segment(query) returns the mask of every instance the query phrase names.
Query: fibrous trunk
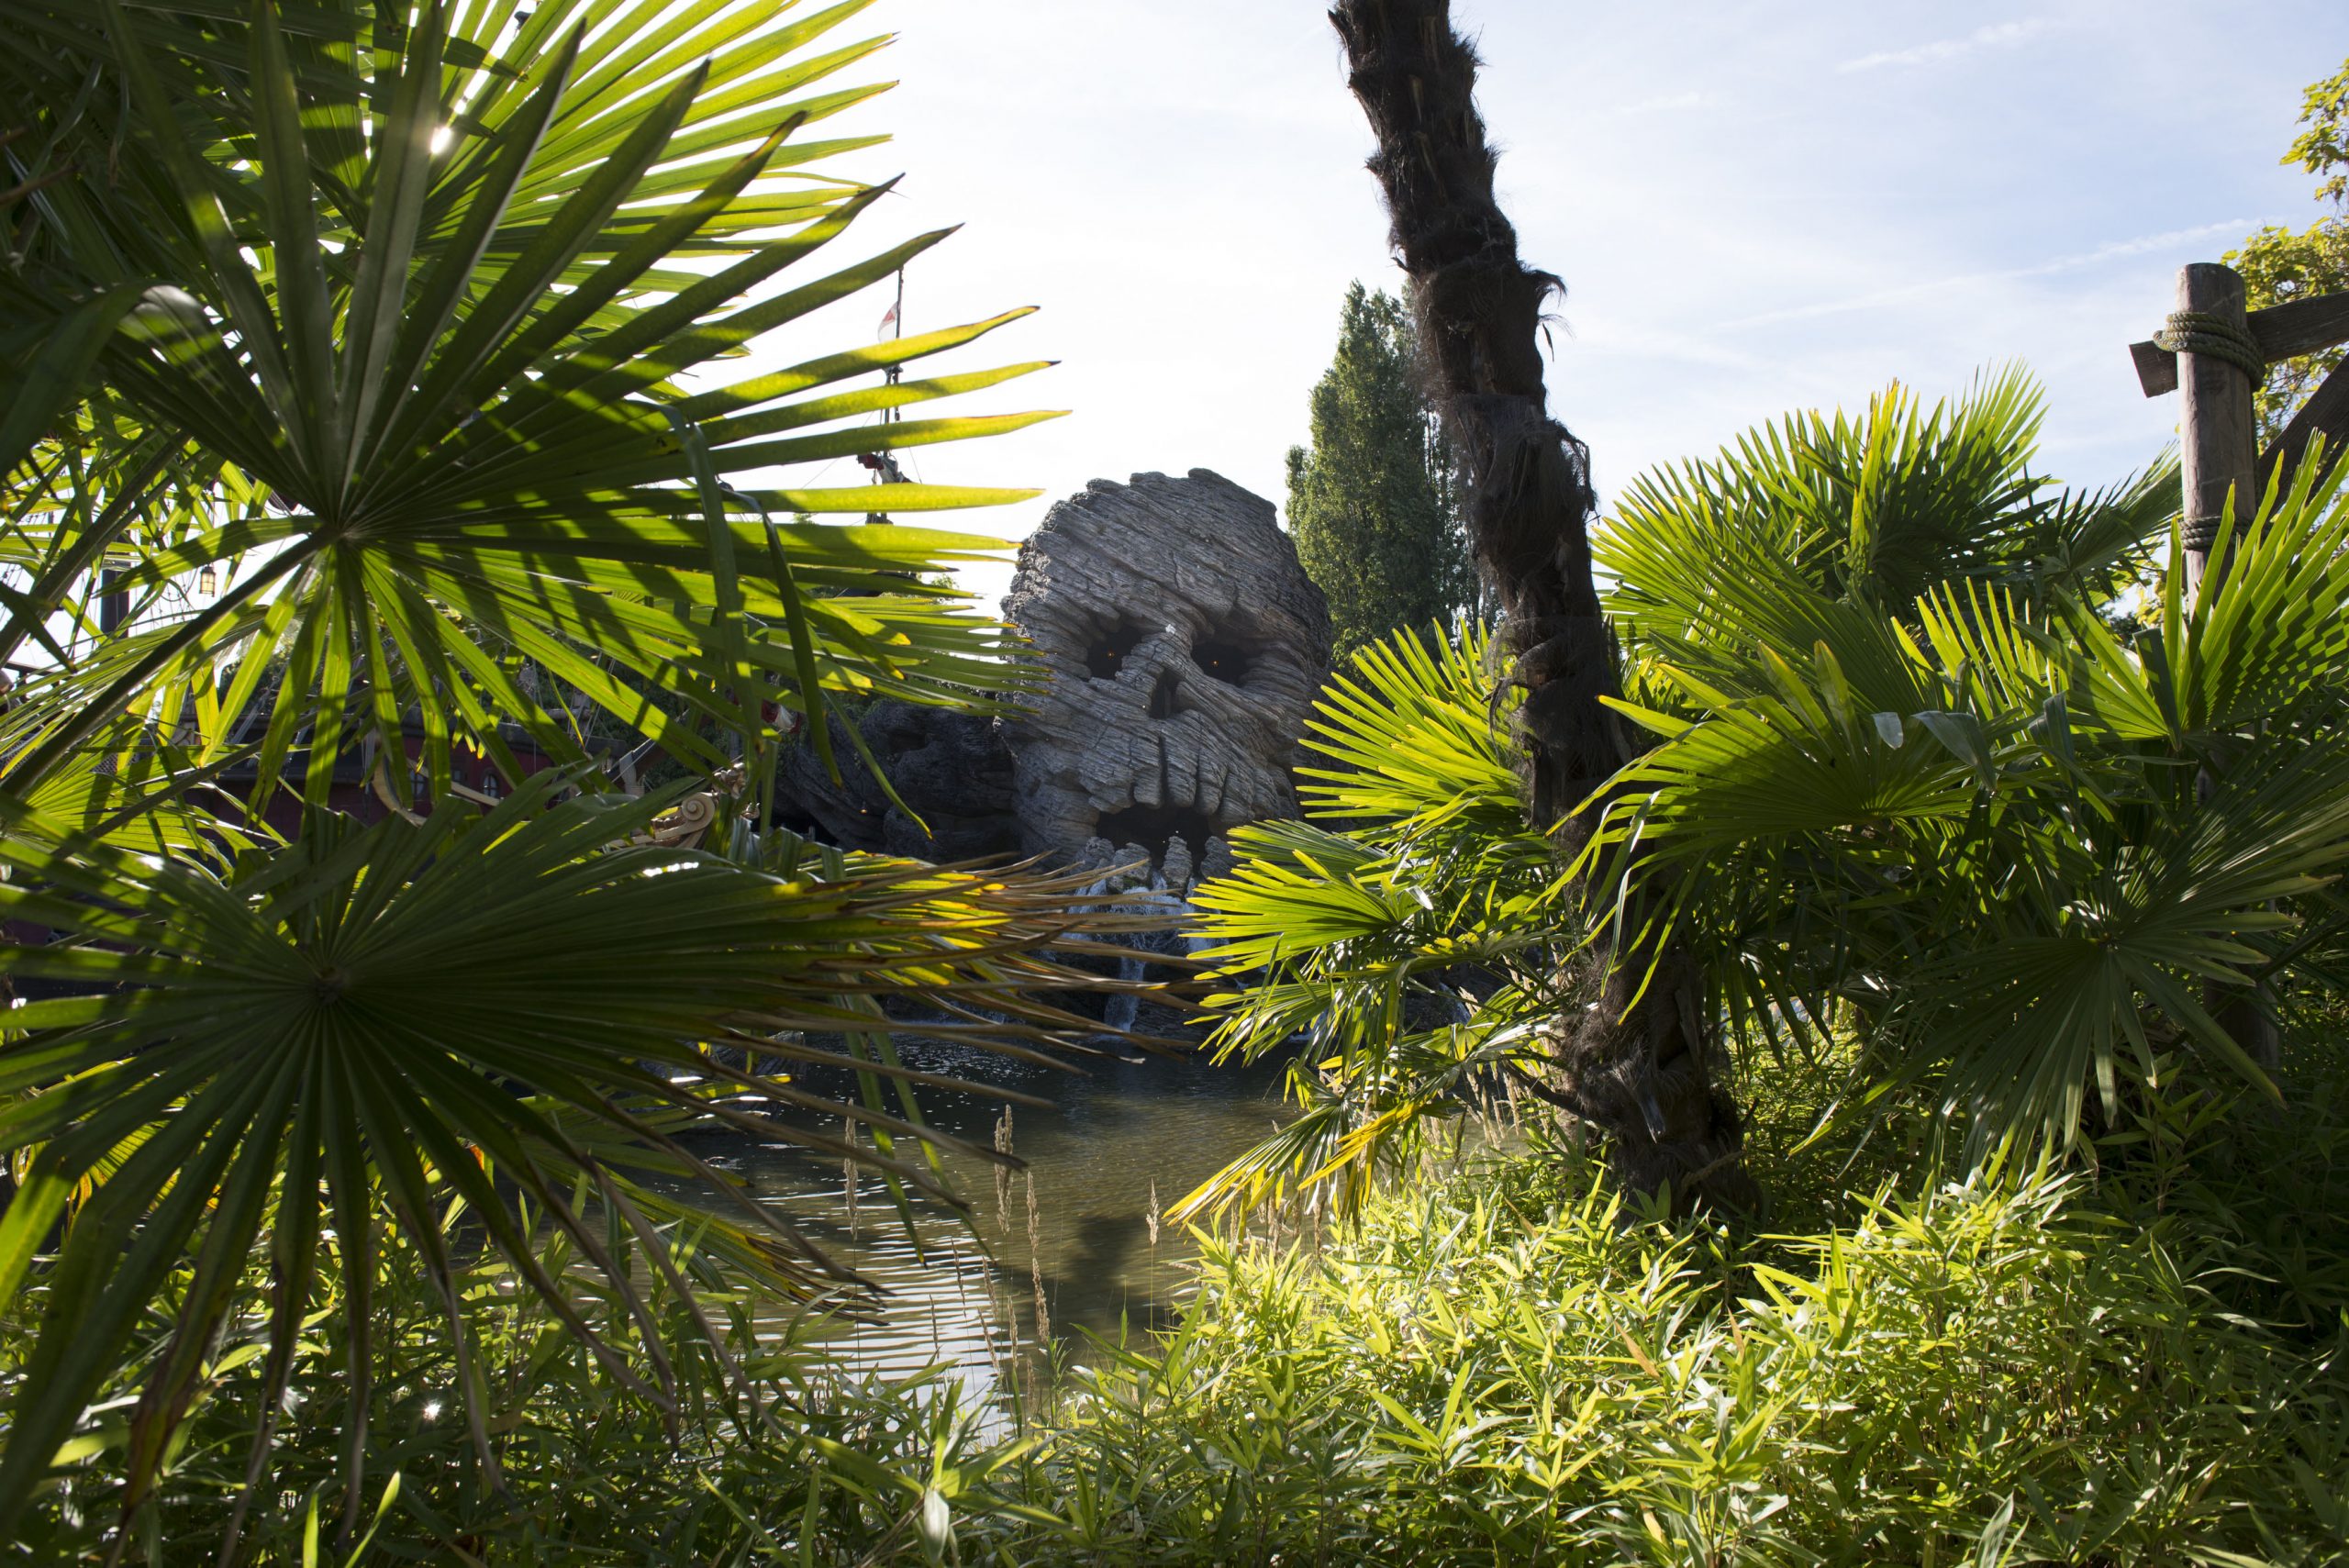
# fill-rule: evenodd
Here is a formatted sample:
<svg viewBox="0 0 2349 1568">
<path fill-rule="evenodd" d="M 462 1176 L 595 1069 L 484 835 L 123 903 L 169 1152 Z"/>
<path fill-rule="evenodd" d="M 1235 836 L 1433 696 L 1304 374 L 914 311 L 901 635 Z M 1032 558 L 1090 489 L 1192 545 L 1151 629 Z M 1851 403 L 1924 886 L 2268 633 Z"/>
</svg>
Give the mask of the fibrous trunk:
<svg viewBox="0 0 2349 1568">
<path fill-rule="evenodd" d="M 1624 726 L 1600 700 L 1616 693 L 1616 653 L 1596 590 L 1586 529 L 1594 504 L 1584 446 L 1548 414 L 1542 361 L 1544 307 L 1560 281 L 1521 264 L 1514 233 L 1494 198 L 1495 159 L 1473 101 L 1476 58 L 1450 25 L 1447 0 L 1341 0 L 1330 15 L 1348 51 L 1352 85 L 1378 139 L 1371 167 L 1385 191 L 1432 384 L 1463 465 L 1471 543 L 1501 615 L 1499 645 L 1524 698 L 1517 717 L 1531 820 L 1558 828 L 1562 855 L 1575 857 L 1604 812 L 1604 784 L 1631 754 Z M 1598 1007 L 1556 1020 L 1552 1064 L 1535 1090 L 1608 1138 L 1617 1175 L 1642 1191 L 1671 1183 L 1676 1200 L 1751 1207 L 1753 1186 L 1739 1162 L 1740 1123 L 1733 1103 L 1716 1082 L 1709 1018 L 1698 967 L 1674 951 L 1613 953 Z M 1636 909 L 1621 929 L 1642 929 Z"/>
</svg>

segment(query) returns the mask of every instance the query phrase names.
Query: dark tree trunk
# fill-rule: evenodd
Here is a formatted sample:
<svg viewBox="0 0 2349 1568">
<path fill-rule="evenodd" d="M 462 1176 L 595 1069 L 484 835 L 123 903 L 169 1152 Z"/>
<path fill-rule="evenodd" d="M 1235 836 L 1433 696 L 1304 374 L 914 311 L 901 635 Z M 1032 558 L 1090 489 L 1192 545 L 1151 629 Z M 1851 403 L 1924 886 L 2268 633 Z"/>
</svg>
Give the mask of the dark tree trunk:
<svg viewBox="0 0 2349 1568">
<path fill-rule="evenodd" d="M 1473 102 L 1476 58 L 1450 25 L 1447 0 L 1341 0 L 1330 16 L 1348 50 L 1351 87 L 1364 106 L 1380 147 L 1370 166 L 1384 189 L 1438 404 L 1463 464 L 1470 541 L 1501 614 L 1501 653 L 1524 697 L 1517 720 L 1532 821 L 1559 828 L 1561 853 L 1570 859 L 1586 843 L 1605 806 L 1591 799 L 1632 751 L 1625 726 L 1599 700 L 1617 692 L 1616 651 L 1596 591 L 1586 527 L 1595 506 L 1584 446 L 1548 415 L 1542 364 L 1543 310 L 1560 280 L 1525 266 L 1494 194 L 1495 157 Z M 1752 1207 L 1755 1188 L 1739 1162 L 1742 1136 L 1735 1105 L 1715 1081 L 1713 1044 L 1700 973 L 1682 953 L 1614 954 L 1598 1009 L 1562 1018 L 1551 1032 L 1554 1058 L 1535 1091 L 1608 1137 L 1616 1173 L 1625 1185 L 1647 1191 L 1671 1182 L 1677 1200 Z"/>
</svg>

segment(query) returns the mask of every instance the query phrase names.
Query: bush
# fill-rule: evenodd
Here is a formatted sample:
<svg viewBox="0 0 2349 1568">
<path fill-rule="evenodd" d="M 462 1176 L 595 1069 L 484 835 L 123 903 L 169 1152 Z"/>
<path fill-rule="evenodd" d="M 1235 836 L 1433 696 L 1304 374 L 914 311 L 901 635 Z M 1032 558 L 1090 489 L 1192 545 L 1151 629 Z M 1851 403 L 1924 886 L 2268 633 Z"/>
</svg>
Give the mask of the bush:
<svg viewBox="0 0 2349 1568">
<path fill-rule="evenodd" d="M 629 1338 L 626 1302 L 564 1238 L 548 1231 L 537 1261 L 590 1324 L 611 1331 L 608 1362 L 491 1253 L 457 1271 L 460 1331 L 415 1256 L 395 1242 L 375 1254 L 364 1420 L 354 1402 L 339 1247 L 297 1349 L 284 1412 L 242 1524 L 237 1562 L 727 1565 L 934 1559 L 948 1544 L 955 1514 L 992 1504 L 983 1480 L 1019 1451 L 994 1445 L 985 1408 L 968 1407 L 951 1377 L 872 1382 L 849 1375 L 807 1325 L 819 1321 L 744 1284 L 745 1274 L 672 1232 L 665 1268 L 616 1226 L 605 1244 L 640 1292 L 651 1330 Z M 124 1450 L 138 1390 L 170 1330 L 170 1302 L 157 1307 L 59 1460 L 6 1560 L 50 1563 L 110 1562 L 123 1535 L 133 1563 L 215 1561 L 244 1489 L 268 1347 L 266 1320 L 233 1322 L 205 1367 L 195 1407 L 173 1437 L 152 1493 L 128 1496 Z M 47 1271 L 36 1270 L 32 1307 L 0 1320 L 0 1368 L 17 1384 Z M 363 1504 L 338 1548 L 344 1480 L 354 1433 L 366 1458 Z M 672 1409 L 652 1392 L 665 1380 L 646 1343 L 657 1340 L 674 1377 Z M 468 1380 L 484 1419 L 478 1440 L 465 1418 Z M 453 1248 L 466 1246 L 469 1227 L 455 1214 L 445 1224 Z M 687 1284 L 712 1327 L 701 1332 L 679 1286 Z M 734 1378 L 715 1362 L 718 1345 L 736 1362 Z"/>
<path fill-rule="evenodd" d="M 1030 1500 L 1068 1517 L 1066 1536 L 1006 1547 L 1019 1560 L 1496 1562 L 2325 1562 L 2349 1552 L 2349 1276 L 2340 1141 L 2324 1127 L 2261 1129 L 2294 1166 L 2204 1170 L 2254 1145 L 2227 1112 L 2194 1103 L 2159 1107 L 2107 1151 L 2103 1173 L 1985 1173 L 1907 1200 L 1878 1195 L 1848 1228 L 1761 1237 L 1626 1210 L 1584 1163 L 1545 1156 L 1497 1158 L 1446 1179 L 1403 1184 L 1373 1200 L 1353 1233 L 1317 1253 L 1220 1240 L 1208 1247 L 1197 1307 L 1160 1352 L 1123 1352 L 1078 1382 L 1020 1478 Z M 2267 1224 L 2239 1199 L 2287 1178 L 2300 1184 Z"/>
<path fill-rule="evenodd" d="M 242 1562 L 302 1562 L 314 1517 L 329 1562 L 651 1564 L 973 1562 L 2325 1563 L 2349 1548 L 2349 1140 L 2333 1091 L 2280 1124 L 2264 1108 L 2136 1088 L 2137 1120 L 2102 1140 L 2095 1169 L 1986 1172 L 1898 1198 L 1883 1170 L 1916 1167 L 1915 1145 L 1889 1142 L 1865 1165 L 1842 1133 L 1811 1143 L 1799 1168 L 1811 1187 L 1857 1174 L 1863 1196 L 1801 1203 L 1802 1234 L 1748 1233 L 1628 1207 L 1578 1155 L 1544 1140 L 1382 1187 L 1350 1229 L 1319 1248 L 1208 1236 L 1193 1307 L 1174 1334 L 1070 1372 L 1019 1441 L 1003 1429 L 1021 1414 L 967 1406 L 951 1377 L 889 1385 L 850 1380 L 735 1269 L 671 1231 L 667 1270 L 618 1231 L 607 1239 L 659 1331 L 629 1340 L 629 1375 L 654 1384 L 649 1342 L 673 1359 L 680 1399 L 669 1417 L 485 1256 L 461 1271 L 462 1338 L 411 1260 L 387 1251 L 373 1276 L 364 1551 L 331 1551 L 353 1414 L 339 1273 L 297 1354 L 289 1401 L 243 1531 Z M 128 1507 L 131 1561 L 176 1562 L 196 1541 L 211 1555 L 237 1504 L 263 1373 L 262 1324 L 242 1322 L 219 1343 L 154 1494 Z M 126 1513 L 121 1455 L 132 1393 L 166 1335 L 161 1308 L 61 1460 L 18 1558 L 98 1562 Z M 539 1260 L 592 1324 L 627 1311 L 608 1282 L 550 1233 Z M 462 1345 L 504 1490 L 490 1482 L 455 1396 Z M 1756 1140 L 1787 1145 L 1809 1107 L 1773 1097 Z M 707 1345 L 738 1357 L 753 1398 L 730 1396 Z M 22 1356 L 24 1329 L 0 1322 L 0 1366 Z M 719 1328 L 695 1333 L 682 1283 Z"/>
</svg>

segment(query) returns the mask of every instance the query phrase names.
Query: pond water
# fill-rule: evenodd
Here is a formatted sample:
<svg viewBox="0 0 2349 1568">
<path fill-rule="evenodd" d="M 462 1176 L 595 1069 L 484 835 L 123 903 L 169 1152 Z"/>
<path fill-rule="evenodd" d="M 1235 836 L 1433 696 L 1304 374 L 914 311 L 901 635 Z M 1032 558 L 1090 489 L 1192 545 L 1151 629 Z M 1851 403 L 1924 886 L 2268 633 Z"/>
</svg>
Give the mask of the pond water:
<svg viewBox="0 0 2349 1568">
<path fill-rule="evenodd" d="M 897 1044 L 907 1065 L 994 1084 L 1050 1100 L 1052 1107 L 1011 1106 L 1011 1147 L 1027 1166 L 999 1185 L 992 1162 L 943 1151 L 947 1185 L 972 1203 L 971 1223 L 937 1202 L 915 1196 L 910 1236 L 877 1174 L 863 1173 L 852 1207 L 841 1162 L 742 1137 L 706 1137 L 698 1150 L 789 1214 L 813 1241 L 887 1291 L 876 1321 L 840 1327 L 837 1344 L 852 1371 L 895 1377 L 941 1362 L 975 1396 L 1001 1385 L 1012 1368 L 1037 1356 L 1040 1321 L 1056 1350 L 1075 1362 L 1089 1358 L 1088 1332 L 1116 1341 L 1123 1326 L 1136 1337 L 1173 1321 L 1196 1250 L 1182 1227 L 1151 1221 L 1275 1126 L 1286 1114 L 1281 1096 L 1283 1063 L 1219 1066 L 1198 1054 L 1093 1059 L 1080 1077 L 969 1050 L 901 1036 Z M 992 1144 L 1005 1101 L 925 1086 L 918 1094 L 924 1118 L 943 1131 L 979 1145 Z"/>
</svg>

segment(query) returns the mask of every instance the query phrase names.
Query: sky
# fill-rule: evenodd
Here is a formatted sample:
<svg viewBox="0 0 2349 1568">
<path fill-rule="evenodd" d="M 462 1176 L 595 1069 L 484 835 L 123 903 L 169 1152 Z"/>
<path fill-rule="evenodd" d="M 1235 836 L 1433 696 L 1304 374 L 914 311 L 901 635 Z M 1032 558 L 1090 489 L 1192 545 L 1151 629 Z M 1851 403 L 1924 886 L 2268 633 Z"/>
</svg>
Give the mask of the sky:
<svg viewBox="0 0 2349 1568">
<path fill-rule="evenodd" d="M 1480 106 L 1502 154 L 1498 191 L 1527 261 L 1566 280 L 1549 383 L 1553 413 L 1589 444 L 1603 502 L 1651 464 L 1709 453 L 1744 429 L 1797 407 L 1856 407 L 1895 377 L 1933 397 L 1958 393 L 1978 371 L 2021 360 L 2043 380 L 2050 401 L 2042 466 L 2068 484 L 2105 484 L 2150 462 L 2172 438 L 2176 402 L 2142 397 L 2125 349 L 2171 309 L 2176 267 L 2218 257 L 2260 224 L 2313 222 L 2312 179 L 2280 163 L 2306 87 L 2349 56 L 2349 8 L 2336 0 L 2075 0 L 2001 6 L 1716 0 L 1455 0 L 1454 17 L 1481 47 Z M 962 403 L 969 412 L 1068 408 L 1069 417 L 1004 438 L 919 450 L 912 466 L 927 481 L 1040 487 L 1037 502 L 957 517 L 957 526 L 1017 539 L 1089 479 L 1208 467 L 1280 502 L 1287 448 L 1307 439 L 1308 392 L 1329 363 L 1346 284 L 1400 285 L 1339 45 L 1316 0 L 880 0 L 846 28 L 898 35 L 863 72 L 901 85 L 826 128 L 895 134 L 840 171 L 903 183 L 857 227 L 867 249 L 936 227 L 964 226 L 907 270 L 905 329 L 918 332 L 1031 304 L 1039 313 L 959 353 L 954 368 L 1051 358 L 1056 368 Z M 830 338 L 873 330 L 885 305 L 864 296 L 825 314 Z M 1004 567 L 968 579 L 991 599 L 1008 578 Z M 798 483 L 855 483 L 847 461 Z"/>
</svg>

